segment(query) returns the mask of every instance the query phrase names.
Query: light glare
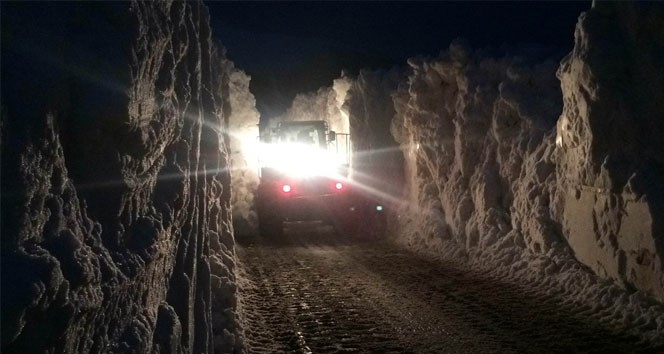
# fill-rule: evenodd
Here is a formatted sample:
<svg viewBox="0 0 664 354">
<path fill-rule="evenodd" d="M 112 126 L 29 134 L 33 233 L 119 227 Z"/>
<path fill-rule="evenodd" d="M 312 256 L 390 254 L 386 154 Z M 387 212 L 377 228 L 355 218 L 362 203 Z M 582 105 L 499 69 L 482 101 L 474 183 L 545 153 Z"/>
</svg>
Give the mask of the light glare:
<svg viewBox="0 0 664 354">
<path fill-rule="evenodd" d="M 306 144 L 264 144 L 262 148 L 263 166 L 274 168 L 290 176 L 295 177 L 330 176 L 334 175 L 337 171 L 340 165 L 338 157 L 334 154 L 325 150 Z"/>
</svg>

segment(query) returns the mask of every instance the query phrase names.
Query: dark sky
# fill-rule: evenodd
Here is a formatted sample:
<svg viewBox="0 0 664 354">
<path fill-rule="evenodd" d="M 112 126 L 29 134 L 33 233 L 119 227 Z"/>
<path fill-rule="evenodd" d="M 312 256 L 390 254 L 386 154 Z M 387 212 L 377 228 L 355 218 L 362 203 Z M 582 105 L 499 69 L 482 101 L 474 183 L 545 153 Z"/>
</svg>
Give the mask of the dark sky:
<svg viewBox="0 0 664 354">
<path fill-rule="evenodd" d="M 363 68 L 380 69 L 405 64 L 407 58 L 419 55 L 436 56 L 456 38 L 464 38 L 472 48 L 481 48 L 496 56 L 515 52 L 520 48 L 540 47 L 539 53 L 558 60 L 572 48 L 574 27 L 580 13 L 591 6 L 591 1 L 561 2 L 557 1 L 519 2 L 477 2 L 473 1 L 455 2 L 229 2 L 206 1 L 210 11 L 214 35 L 228 50 L 228 56 L 236 65 L 252 76 L 251 90 L 256 95 L 258 108 L 263 116 L 272 117 L 285 111 L 296 93 L 312 91 L 328 85 L 344 70 L 353 75 Z"/>
</svg>

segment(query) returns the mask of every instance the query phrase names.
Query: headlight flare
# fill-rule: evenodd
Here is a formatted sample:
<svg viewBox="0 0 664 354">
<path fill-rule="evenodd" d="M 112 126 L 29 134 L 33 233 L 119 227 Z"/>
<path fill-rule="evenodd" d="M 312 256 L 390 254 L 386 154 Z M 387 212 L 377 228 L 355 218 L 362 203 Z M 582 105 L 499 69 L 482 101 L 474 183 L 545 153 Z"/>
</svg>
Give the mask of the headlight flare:
<svg viewBox="0 0 664 354">
<path fill-rule="evenodd" d="M 262 155 L 261 165 L 267 167 L 271 167 L 293 177 L 331 176 L 337 173 L 341 165 L 338 157 L 331 152 L 304 144 L 274 144 L 276 145 L 262 144 Z"/>
</svg>

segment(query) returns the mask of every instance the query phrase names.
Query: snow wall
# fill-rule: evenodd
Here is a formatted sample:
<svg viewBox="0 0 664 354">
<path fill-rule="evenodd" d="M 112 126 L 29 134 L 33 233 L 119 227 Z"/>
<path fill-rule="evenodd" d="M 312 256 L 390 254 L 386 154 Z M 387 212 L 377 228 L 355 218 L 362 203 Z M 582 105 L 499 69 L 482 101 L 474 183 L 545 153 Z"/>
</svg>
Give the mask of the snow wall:
<svg viewBox="0 0 664 354">
<path fill-rule="evenodd" d="M 557 125 L 557 169 L 559 198 L 556 203 L 555 213 L 562 226 L 562 233 L 578 259 L 602 277 L 617 279 L 664 300 L 664 103 L 664 7 L 656 4 L 640 4 L 636 7 L 629 3 L 597 2 L 593 9 L 581 16 L 576 28 L 574 50 L 562 62 L 558 73 L 564 97 L 564 108 Z"/>
<path fill-rule="evenodd" d="M 554 136 L 555 122 L 562 108 L 559 84 L 555 76 L 558 64 L 550 61 L 532 63 L 521 57 L 487 58 L 459 42 L 455 42 L 439 58 L 431 60 L 409 59 L 410 72 L 407 83 L 394 94 L 395 115 L 391 131 L 404 150 L 406 183 L 405 204 L 400 208 L 398 240 L 418 249 L 436 249 L 453 257 L 483 259 L 488 254 L 504 264 L 512 263 L 515 248 L 546 254 L 550 249 L 563 246 L 550 207 L 556 188 Z"/>
<path fill-rule="evenodd" d="M 576 28 L 574 49 L 558 67 L 549 62 L 528 63 L 521 58 L 483 59 L 457 43 L 435 60 L 409 60 L 411 71 L 406 85 L 393 96 L 396 113 L 392 125 L 394 136 L 405 150 L 406 192 L 407 204 L 402 208 L 399 223 L 400 241 L 419 249 L 437 249 L 452 256 L 466 257 L 477 263 L 495 263 L 519 268 L 518 253 L 555 257 L 569 252 L 601 277 L 610 278 L 663 301 L 664 295 L 662 204 L 664 117 L 662 101 L 664 78 L 664 34 L 661 7 L 650 9 L 623 3 L 600 3 L 580 17 Z M 555 68 L 560 82 L 554 79 Z"/>
<path fill-rule="evenodd" d="M 236 237 L 256 235 L 258 229 L 256 212 L 254 206 L 254 199 L 258 184 L 258 140 L 259 131 L 258 127 L 260 115 L 256 108 L 256 102 L 253 94 L 249 91 L 250 77 L 241 70 L 233 69 L 230 75 L 230 100 L 231 112 L 229 124 L 231 159 L 231 182 L 232 194 L 231 201 L 234 232 Z"/>
<path fill-rule="evenodd" d="M 599 275 L 664 301 L 664 231 L 662 227 L 664 167 L 664 127 L 662 99 L 664 80 L 664 38 L 662 8 L 645 4 L 600 2 L 578 19 L 574 49 L 558 67 L 549 62 L 529 63 L 520 58 L 483 59 L 455 43 L 435 61 L 409 60 L 411 70 L 407 85 L 394 94 L 394 103 L 397 113 L 392 123 L 394 136 L 405 150 L 406 203 L 400 216 L 400 241 L 419 249 L 437 249 L 442 253 L 469 258 L 473 263 L 502 264 L 514 268 L 522 267 L 519 254 L 542 255 L 554 259 L 568 252 Z M 556 68 L 559 82 L 553 77 Z"/>
<path fill-rule="evenodd" d="M 230 185 L 227 126 L 231 111 L 229 85 L 232 67 L 221 48 L 212 43 L 207 8 L 200 2 L 103 3 L 2 3 L 2 259 L 2 353 L 80 352 L 163 353 L 200 353 L 237 351 L 242 345 L 236 313 L 234 240 L 231 227 Z"/>
<path fill-rule="evenodd" d="M 464 261 L 487 268 L 505 269 L 506 273 L 540 279 L 558 274 L 563 285 L 578 298 L 603 297 L 599 302 L 609 302 L 593 279 L 584 276 L 580 261 L 597 275 L 664 302 L 664 231 L 662 227 L 664 168 L 664 119 L 662 100 L 664 71 L 662 13 L 658 5 L 600 2 L 578 19 L 574 50 L 561 63 L 519 55 L 491 58 L 458 40 L 436 58 L 411 58 L 405 71 L 362 71 L 356 78 L 342 77 L 345 95 L 334 95 L 338 82 L 313 94 L 298 95 L 287 115 L 291 119 L 341 112 L 337 117 L 347 117 L 352 135 L 354 178 L 359 185 L 390 205 L 389 231 L 395 241 L 416 249 Z"/>
</svg>

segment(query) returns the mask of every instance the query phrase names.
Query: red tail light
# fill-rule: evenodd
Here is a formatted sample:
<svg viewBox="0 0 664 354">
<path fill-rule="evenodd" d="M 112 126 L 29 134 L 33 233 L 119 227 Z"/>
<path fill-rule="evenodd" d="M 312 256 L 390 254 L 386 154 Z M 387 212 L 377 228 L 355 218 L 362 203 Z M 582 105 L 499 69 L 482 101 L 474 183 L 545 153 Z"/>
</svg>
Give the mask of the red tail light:
<svg viewBox="0 0 664 354">
<path fill-rule="evenodd" d="M 282 191 L 285 193 L 290 193 L 292 191 L 292 187 L 288 184 L 284 184 L 282 187 Z"/>
<path fill-rule="evenodd" d="M 344 186 L 341 182 L 336 182 L 335 185 L 335 189 L 340 191 L 341 190 L 345 187 Z"/>
</svg>

